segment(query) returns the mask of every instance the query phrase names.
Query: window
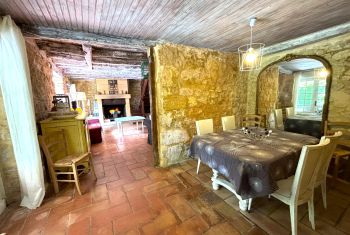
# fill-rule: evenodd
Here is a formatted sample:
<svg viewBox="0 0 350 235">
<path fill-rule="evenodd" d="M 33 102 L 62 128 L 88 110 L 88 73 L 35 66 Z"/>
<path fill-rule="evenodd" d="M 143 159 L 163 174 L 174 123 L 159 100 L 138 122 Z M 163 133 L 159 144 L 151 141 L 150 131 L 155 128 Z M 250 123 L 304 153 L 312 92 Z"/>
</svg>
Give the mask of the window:
<svg viewBox="0 0 350 235">
<path fill-rule="evenodd" d="M 300 72 L 297 73 L 297 81 L 295 89 L 296 94 L 295 105 L 297 113 L 315 113 L 320 114 L 323 108 L 325 95 L 326 79 L 324 78 L 315 77 L 313 70 L 312 71 Z"/>
</svg>

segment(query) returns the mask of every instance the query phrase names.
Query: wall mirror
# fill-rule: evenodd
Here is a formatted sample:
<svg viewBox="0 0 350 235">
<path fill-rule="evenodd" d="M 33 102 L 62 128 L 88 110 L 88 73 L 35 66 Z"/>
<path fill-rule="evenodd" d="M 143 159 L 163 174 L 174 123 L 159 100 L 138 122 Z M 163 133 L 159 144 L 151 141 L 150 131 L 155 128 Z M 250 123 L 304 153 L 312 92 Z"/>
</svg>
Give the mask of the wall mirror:
<svg viewBox="0 0 350 235">
<path fill-rule="evenodd" d="M 283 116 L 283 128 L 288 131 L 307 134 L 319 137 L 323 134 L 323 121 L 327 119 L 329 98 L 329 91 L 331 79 L 331 69 L 327 61 L 316 56 L 304 57 L 289 55 L 265 67 L 259 75 L 257 83 L 257 113 L 266 116 L 266 124 L 271 127 L 276 127 L 276 117 L 273 110 L 281 109 Z"/>
</svg>

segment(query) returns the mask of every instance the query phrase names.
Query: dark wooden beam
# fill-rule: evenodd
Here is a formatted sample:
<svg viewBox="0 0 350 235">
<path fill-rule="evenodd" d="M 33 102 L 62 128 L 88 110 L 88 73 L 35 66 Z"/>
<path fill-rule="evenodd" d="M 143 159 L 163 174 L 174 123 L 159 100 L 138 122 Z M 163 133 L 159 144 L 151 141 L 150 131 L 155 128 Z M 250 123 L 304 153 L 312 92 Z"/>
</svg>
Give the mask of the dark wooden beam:
<svg viewBox="0 0 350 235">
<path fill-rule="evenodd" d="M 272 54 L 275 53 L 291 49 L 323 40 L 329 38 L 344 34 L 350 32 L 350 22 L 336 26 L 320 31 L 310 34 L 303 36 L 290 40 L 272 45 L 264 49 L 264 55 Z"/>
<path fill-rule="evenodd" d="M 59 42 L 79 44 L 88 44 L 95 47 L 108 48 L 119 49 L 129 51 L 142 52 L 146 52 L 148 47 L 152 46 L 159 43 L 162 43 L 162 41 L 148 40 L 128 38 L 124 37 L 111 36 L 107 36 L 84 32 L 74 31 L 70 30 L 53 28 L 40 26 L 36 26 L 22 25 L 21 28 L 23 34 L 26 38 L 43 39 Z"/>
</svg>

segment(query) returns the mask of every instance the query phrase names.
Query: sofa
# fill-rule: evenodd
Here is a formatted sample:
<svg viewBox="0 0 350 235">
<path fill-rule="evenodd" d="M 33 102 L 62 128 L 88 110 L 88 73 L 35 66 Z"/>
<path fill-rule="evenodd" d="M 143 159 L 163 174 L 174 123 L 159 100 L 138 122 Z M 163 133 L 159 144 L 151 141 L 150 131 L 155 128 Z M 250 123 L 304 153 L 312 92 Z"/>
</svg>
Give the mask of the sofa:
<svg viewBox="0 0 350 235">
<path fill-rule="evenodd" d="M 100 123 L 99 119 L 95 118 L 97 119 L 88 119 L 87 121 L 88 129 L 89 131 L 91 144 L 94 144 L 102 142 L 102 127 Z"/>
</svg>

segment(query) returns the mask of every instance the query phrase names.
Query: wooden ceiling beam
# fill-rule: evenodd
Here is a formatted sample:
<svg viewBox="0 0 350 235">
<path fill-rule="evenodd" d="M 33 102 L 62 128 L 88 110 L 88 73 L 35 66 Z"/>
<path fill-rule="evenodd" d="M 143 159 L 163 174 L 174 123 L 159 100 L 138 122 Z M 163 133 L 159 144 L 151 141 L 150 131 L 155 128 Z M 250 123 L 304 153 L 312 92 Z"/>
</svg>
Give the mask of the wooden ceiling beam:
<svg viewBox="0 0 350 235">
<path fill-rule="evenodd" d="M 81 32 L 64 29 L 60 29 L 48 27 L 38 26 L 21 25 L 21 29 L 23 34 L 26 38 L 41 39 L 49 40 L 57 42 L 69 43 L 80 44 L 88 44 L 95 47 L 108 48 L 115 49 L 119 49 L 127 51 L 142 52 L 146 52 L 148 47 L 153 46 L 157 44 L 164 42 L 160 40 L 150 40 L 136 39 L 124 37 L 112 36 L 106 36 L 95 34 L 96 33 Z"/>
</svg>

